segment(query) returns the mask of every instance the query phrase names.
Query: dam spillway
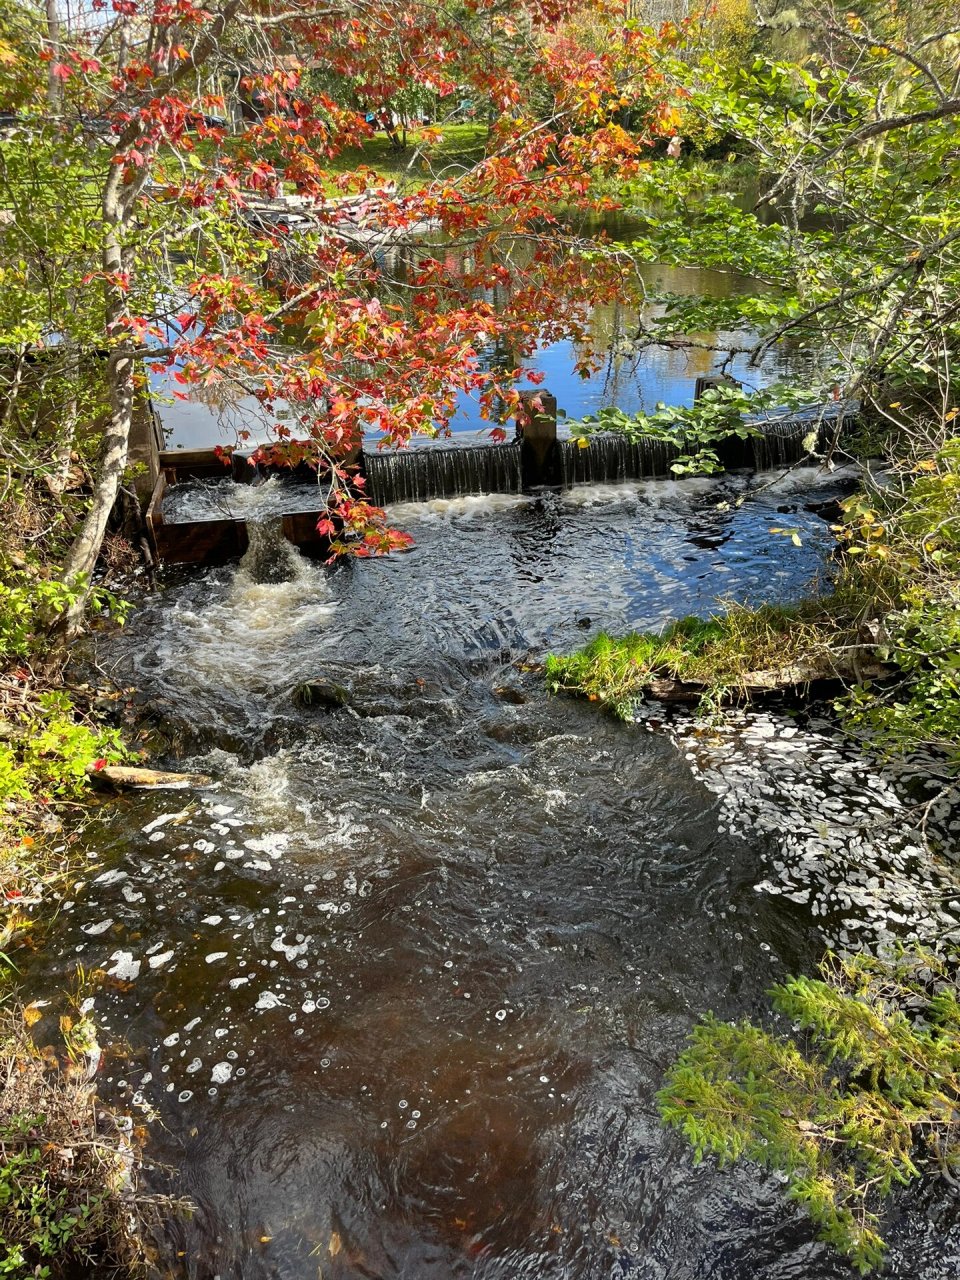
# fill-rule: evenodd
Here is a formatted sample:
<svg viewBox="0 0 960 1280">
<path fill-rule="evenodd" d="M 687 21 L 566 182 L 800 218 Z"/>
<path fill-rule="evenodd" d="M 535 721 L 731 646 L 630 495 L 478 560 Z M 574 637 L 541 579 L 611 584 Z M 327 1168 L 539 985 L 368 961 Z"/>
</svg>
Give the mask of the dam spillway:
<svg viewBox="0 0 960 1280">
<path fill-rule="evenodd" d="M 598 433 L 582 439 L 558 439 L 554 398 L 540 392 L 549 409 L 510 442 L 428 443 L 389 450 L 368 446 L 359 453 L 356 465 L 364 496 L 377 507 L 489 494 L 519 494 L 543 488 L 566 490 L 576 486 L 669 478 L 682 446 L 654 434 L 632 438 L 619 433 Z M 266 502 L 255 467 L 236 466 L 231 474 L 214 451 L 166 452 L 158 449 L 158 473 L 145 518 L 156 560 L 169 563 L 222 563 L 245 554 L 250 544 L 250 524 L 268 516 L 278 521 L 284 537 L 310 558 L 326 557 L 330 541 L 317 533 L 317 522 L 325 506 L 325 486 L 315 478 L 291 477 L 274 485 Z M 720 464 L 726 470 L 768 471 L 793 466 L 814 450 L 822 450 L 855 414 L 857 408 L 839 401 L 794 412 L 768 413 L 745 423 L 752 430 L 743 437 L 732 435 L 716 446 Z"/>
</svg>

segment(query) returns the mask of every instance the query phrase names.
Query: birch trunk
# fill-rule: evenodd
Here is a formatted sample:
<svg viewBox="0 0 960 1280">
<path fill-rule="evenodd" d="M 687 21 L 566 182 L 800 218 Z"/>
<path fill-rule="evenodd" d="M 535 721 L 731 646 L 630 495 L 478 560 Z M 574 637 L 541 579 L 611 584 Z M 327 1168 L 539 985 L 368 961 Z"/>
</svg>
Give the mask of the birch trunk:
<svg viewBox="0 0 960 1280">
<path fill-rule="evenodd" d="M 110 402 L 110 415 L 104 434 L 90 507 L 65 559 L 61 580 L 75 593 L 71 604 L 54 622 L 52 630 L 68 642 L 80 632 L 92 586 L 93 574 L 126 465 L 134 402 L 134 360 L 128 341 L 122 340 L 108 357 L 106 371 Z M 104 227 L 102 262 L 106 283 L 105 327 L 108 337 L 115 338 L 124 308 L 124 295 L 114 282 L 123 270 L 123 252 L 121 234 L 127 208 L 121 197 L 121 177 L 118 165 L 107 179 L 102 200 Z"/>
</svg>

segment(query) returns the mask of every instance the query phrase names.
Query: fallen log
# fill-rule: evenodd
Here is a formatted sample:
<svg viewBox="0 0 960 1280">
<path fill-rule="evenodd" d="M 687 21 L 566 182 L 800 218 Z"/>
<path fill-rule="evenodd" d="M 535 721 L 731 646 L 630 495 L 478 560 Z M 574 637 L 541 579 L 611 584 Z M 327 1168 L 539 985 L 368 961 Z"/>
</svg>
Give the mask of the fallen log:
<svg viewBox="0 0 960 1280">
<path fill-rule="evenodd" d="M 213 778 L 203 774 L 170 772 L 138 767 L 116 766 L 106 765 L 99 768 L 91 764 L 86 771 L 88 777 L 94 784 L 117 789 L 179 789 L 207 787 L 213 785 Z"/>
<path fill-rule="evenodd" d="M 791 691 L 815 683 L 882 679 L 892 674 L 893 668 L 874 661 L 865 661 L 857 664 L 825 661 L 821 663 L 802 663 L 774 669 L 745 672 L 727 689 L 721 701 L 725 703 L 781 692 Z M 698 702 L 707 691 L 709 686 L 700 682 L 653 676 L 646 683 L 641 693 L 661 701 Z"/>
</svg>

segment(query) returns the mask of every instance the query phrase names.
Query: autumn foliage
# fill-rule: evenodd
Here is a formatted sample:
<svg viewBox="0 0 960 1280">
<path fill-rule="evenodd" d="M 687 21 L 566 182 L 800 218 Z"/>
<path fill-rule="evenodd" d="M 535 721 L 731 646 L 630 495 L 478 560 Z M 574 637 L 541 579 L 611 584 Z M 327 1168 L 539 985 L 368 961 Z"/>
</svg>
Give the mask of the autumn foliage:
<svg viewBox="0 0 960 1280">
<path fill-rule="evenodd" d="M 542 338 L 584 338 L 588 303 L 631 292 L 633 270 L 612 256 L 601 263 L 581 254 L 577 218 L 610 202 L 595 195 L 597 174 L 629 172 L 671 123 L 650 37 L 626 21 L 621 7 L 573 0 L 420 4 L 407 0 L 222 0 L 92 0 L 81 21 L 53 29 L 41 13 L 9 23 L 0 52 L 0 108 L 16 112 L 35 146 L 72 155 L 63 198 L 96 196 L 97 210 L 88 223 L 86 269 L 52 303 L 43 328 L 107 355 L 111 413 L 104 454 L 124 451 L 132 398 L 146 365 L 168 370 L 181 396 L 198 386 L 257 396 L 274 427 L 270 448 L 274 461 L 308 461 L 332 475 L 332 505 L 366 554 L 393 545 L 381 518 L 347 489 L 344 464 L 367 432 L 400 446 L 417 432 L 444 432 L 459 394 L 472 394 L 494 425 L 510 415 L 524 363 Z M 414 91 L 432 107 L 410 126 L 408 181 L 389 186 L 362 165 L 346 173 L 335 162 L 345 147 L 363 147 L 398 97 Z M 489 126 L 484 156 L 467 167 L 433 173 L 430 154 L 462 101 L 473 103 Z M 579 41 L 577 19 L 588 10 L 610 34 L 602 53 Z M 80 333 L 68 298 L 93 288 L 102 298 Z M 263 218 L 264 203 L 298 197 L 301 216 Z M 403 277 L 377 235 L 406 242 Z M 67 565 L 67 577 L 91 569 L 89 545 Z M 109 498 L 116 465 L 103 472 Z"/>
</svg>

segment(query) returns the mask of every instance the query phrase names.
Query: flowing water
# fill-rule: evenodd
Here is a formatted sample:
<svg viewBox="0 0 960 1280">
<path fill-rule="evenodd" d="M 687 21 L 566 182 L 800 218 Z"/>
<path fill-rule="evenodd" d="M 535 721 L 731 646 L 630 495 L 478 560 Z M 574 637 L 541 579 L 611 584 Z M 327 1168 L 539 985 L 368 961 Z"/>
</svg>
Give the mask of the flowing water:
<svg viewBox="0 0 960 1280">
<path fill-rule="evenodd" d="M 531 663 L 584 642 L 601 628 L 651 627 L 688 612 L 709 613 L 720 591 L 755 601 L 796 598 L 819 571 L 828 527 L 812 509 L 842 487 L 803 471 L 736 505 L 749 481 L 734 478 L 585 488 L 539 498 L 508 495 L 395 507 L 392 518 L 417 536 L 412 553 L 325 569 L 292 557 L 284 582 L 255 582 L 250 564 L 173 576 L 98 655 L 119 681 L 134 683 L 174 761 L 210 772 L 217 786 L 201 794 L 131 794 L 110 806 L 91 840 L 91 873 L 61 917 L 57 943 L 32 979 L 46 991 L 66 984 L 76 964 L 107 970 L 94 1010 L 107 1049 L 103 1096 L 155 1116 L 149 1154 L 178 1172 L 171 1185 L 196 1202 L 194 1217 L 171 1225 L 162 1250 L 169 1273 L 197 1280 L 387 1280 L 609 1280 L 836 1280 L 850 1274 L 782 1200 L 780 1182 L 751 1168 L 694 1167 L 684 1145 L 659 1127 L 653 1094 L 698 1014 L 758 1015 L 771 980 L 814 965 L 825 941 L 854 935 L 943 934 L 959 925 L 955 871 L 922 845 L 903 785 L 844 745 L 831 726 L 776 713 L 746 715 L 726 736 L 610 720 L 591 705 L 547 696 Z M 892 1274 L 904 1280 L 947 1280 L 960 1270 L 960 1217 L 935 1188 L 915 1195 L 893 1226 Z M 770 533 L 771 526 L 797 530 L 802 546 Z"/>
</svg>

